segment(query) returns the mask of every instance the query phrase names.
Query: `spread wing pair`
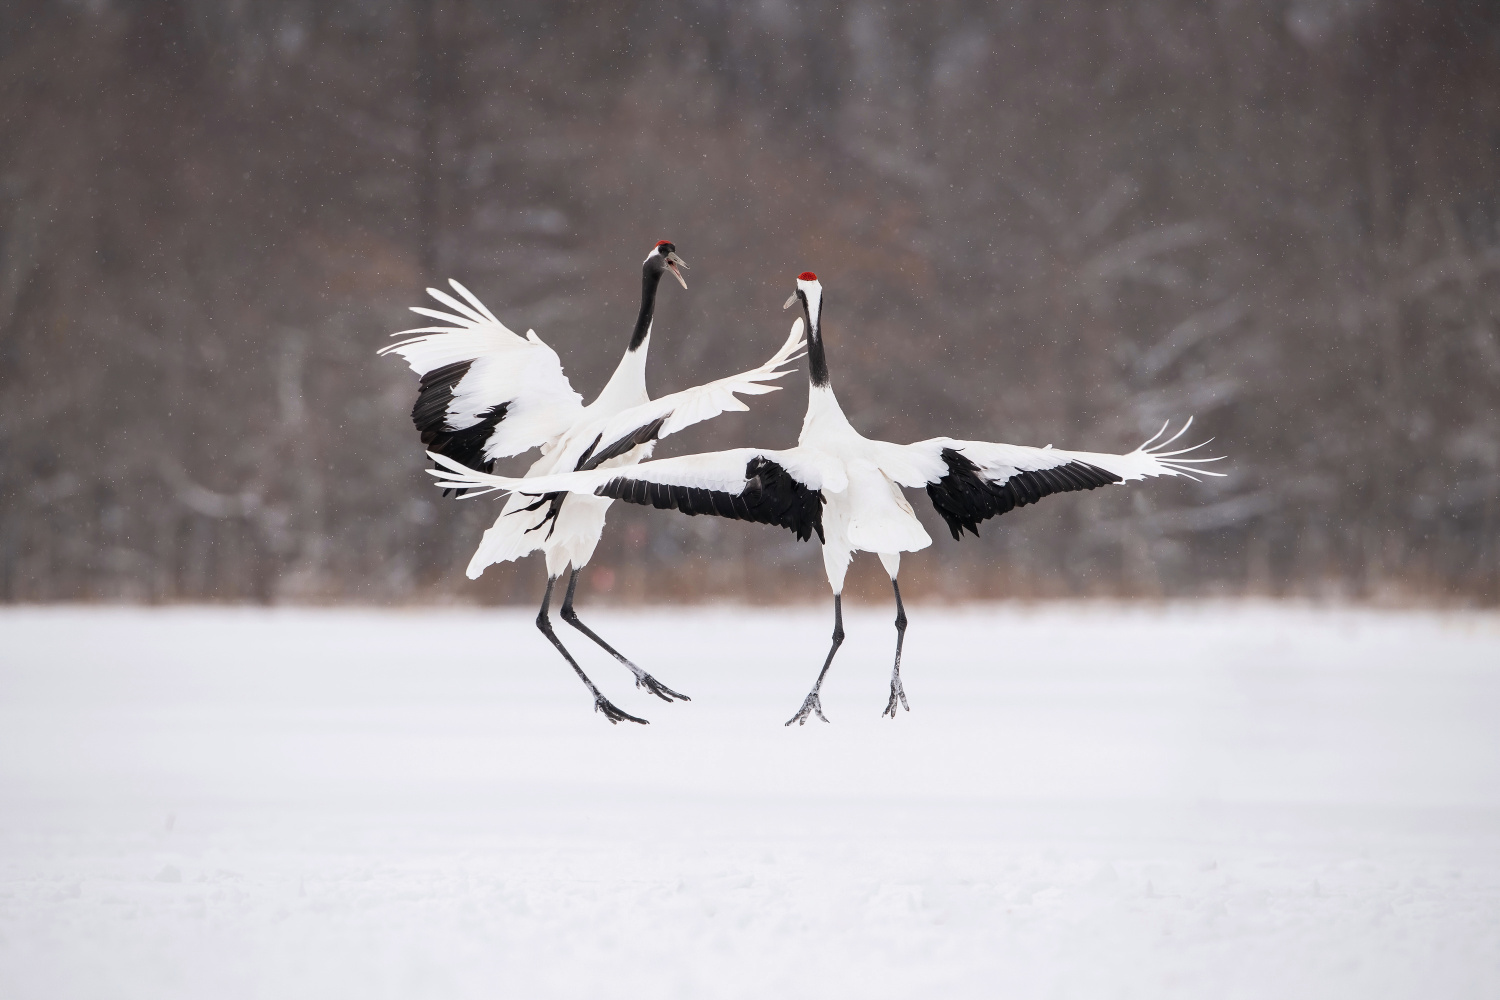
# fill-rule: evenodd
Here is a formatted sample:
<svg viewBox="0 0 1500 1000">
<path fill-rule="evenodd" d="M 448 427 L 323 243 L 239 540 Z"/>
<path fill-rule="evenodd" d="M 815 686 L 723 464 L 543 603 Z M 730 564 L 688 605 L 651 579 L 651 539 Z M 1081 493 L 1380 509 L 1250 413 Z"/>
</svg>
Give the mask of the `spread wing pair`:
<svg viewBox="0 0 1500 1000">
<path fill-rule="evenodd" d="M 841 493 L 848 483 L 837 459 L 814 448 L 800 447 L 783 450 L 736 449 L 649 461 L 623 469 L 598 469 L 522 479 L 479 473 L 435 453 L 430 455 L 438 467 L 428 471 L 444 487 L 472 491 L 473 497 L 497 491 L 536 495 L 554 492 L 582 493 L 694 515 L 709 515 L 788 528 L 803 541 L 815 534 L 825 542 L 822 514 L 825 485 Z M 967 530 L 977 536 L 982 522 L 1052 495 L 1162 476 L 1222 475 L 1195 466 L 1220 459 L 1185 457 L 1209 442 L 1166 452 L 1191 427 L 1191 419 L 1169 439 L 1162 440 L 1168 426 L 1129 454 L 1108 454 L 939 438 L 903 445 L 883 442 L 886 474 L 899 486 L 924 489 L 956 540 Z"/>
</svg>

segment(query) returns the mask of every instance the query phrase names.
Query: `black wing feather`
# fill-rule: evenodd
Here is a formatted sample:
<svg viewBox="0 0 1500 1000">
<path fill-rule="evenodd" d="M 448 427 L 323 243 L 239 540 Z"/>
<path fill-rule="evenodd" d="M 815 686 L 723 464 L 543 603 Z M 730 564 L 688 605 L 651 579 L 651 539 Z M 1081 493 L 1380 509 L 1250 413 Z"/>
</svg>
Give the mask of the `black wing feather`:
<svg viewBox="0 0 1500 1000">
<path fill-rule="evenodd" d="M 417 398 L 412 410 L 412 420 L 418 431 L 424 450 L 443 455 L 467 467 L 486 473 L 493 472 L 494 461 L 484 459 L 484 447 L 496 428 L 505 418 L 511 403 L 503 401 L 481 414 L 478 421 L 464 428 L 452 428 L 448 422 L 448 412 L 456 387 L 468 373 L 473 362 L 469 360 L 450 364 L 434 369 L 421 377 Z M 456 488 L 454 494 L 460 497 L 469 491 Z"/>
<path fill-rule="evenodd" d="M 609 460 L 627 453 L 637 446 L 657 439 L 660 429 L 667 418 L 663 416 L 626 434 L 599 452 L 594 452 L 602 439 L 602 434 L 598 435 L 577 461 L 574 471 L 586 471 L 593 470 Z M 544 495 L 543 499 L 550 504 L 547 514 L 540 523 L 527 531 L 533 531 L 550 522 L 547 538 L 551 537 L 556 522 L 567 493 L 557 492 Z M 641 500 L 632 502 L 646 503 L 650 501 Z"/>
<path fill-rule="evenodd" d="M 611 480 L 596 490 L 595 495 L 663 509 L 674 509 L 690 516 L 708 515 L 780 526 L 793 531 L 799 540 L 808 541 L 814 533 L 823 541 L 822 507 L 825 501 L 821 492 L 799 482 L 779 464 L 757 455 L 746 464 L 746 487 L 738 494 L 701 488 L 670 485 L 631 479 L 624 475 Z"/>
<path fill-rule="evenodd" d="M 960 539 L 965 529 L 978 536 L 978 523 L 1055 493 L 1086 490 L 1120 482 L 1123 477 L 1086 463 L 1073 461 L 1051 469 L 1017 473 L 1002 483 L 985 479 L 973 462 L 956 449 L 944 448 L 941 454 L 949 472 L 941 479 L 927 486 L 927 492 L 935 508 L 947 524 L 955 540 Z"/>
<path fill-rule="evenodd" d="M 602 435 L 598 436 L 581 457 L 574 469 L 583 471 L 596 469 L 605 462 L 625 454 L 637 447 L 657 439 L 661 428 L 667 419 L 666 414 L 649 423 L 636 428 L 595 454 L 594 449 L 599 445 Z"/>
</svg>

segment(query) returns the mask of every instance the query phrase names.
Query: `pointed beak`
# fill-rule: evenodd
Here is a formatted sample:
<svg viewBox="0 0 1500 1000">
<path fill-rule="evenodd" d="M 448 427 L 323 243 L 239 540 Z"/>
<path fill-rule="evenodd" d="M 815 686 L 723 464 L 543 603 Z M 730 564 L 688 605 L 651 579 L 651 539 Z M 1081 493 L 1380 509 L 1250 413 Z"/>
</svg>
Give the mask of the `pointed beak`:
<svg viewBox="0 0 1500 1000">
<path fill-rule="evenodd" d="M 797 302 L 797 294 L 794 292 L 785 302 L 783 306 L 783 310 L 790 308 Z"/>
<path fill-rule="evenodd" d="M 674 251 L 666 255 L 666 265 L 672 272 L 678 281 L 685 290 L 688 286 L 679 268 L 687 268 L 686 264 Z"/>
</svg>

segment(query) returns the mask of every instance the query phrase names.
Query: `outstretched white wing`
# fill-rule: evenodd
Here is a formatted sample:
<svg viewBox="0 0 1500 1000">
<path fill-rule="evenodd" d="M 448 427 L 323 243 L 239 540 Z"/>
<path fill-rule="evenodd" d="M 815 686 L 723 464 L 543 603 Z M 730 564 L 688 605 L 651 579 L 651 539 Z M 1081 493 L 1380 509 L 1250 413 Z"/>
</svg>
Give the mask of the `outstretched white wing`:
<svg viewBox="0 0 1500 1000">
<path fill-rule="evenodd" d="M 926 487 L 935 508 L 946 521 L 955 539 L 966 529 L 978 535 L 978 523 L 1056 493 L 1083 490 L 1159 476 L 1224 476 L 1199 466 L 1222 458 L 1183 457 L 1210 442 L 1172 451 L 1164 450 L 1184 435 L 1192 423 L 1190 418 L 1174 436 L 1161 441 L 1168 425 L 1132 452 L 1120 455 L 938 438 L 903 446 L 891 444 L 889 461 L 882 455 L 881 465 L 901 486 Z"/>
<path fill-rule="evenodd" d="M 441 487 L 480 492 L 507 491 L 536 496 L 565 492 L 590 494 L 695 515 L 701 514 L 782 526 L 806 540 L 815 532 L 823 539 L 822 515 L 824 478 L 839 475 L 821 467 L 815 455 L 798 448 L 779 451 L 744 448 L 658 460 L 620 468 L 602 468 L 529 478 L 500 477 L 474 471 L 437 454 L 428 454 L 440 468 L 429 470 Z M 842 488 L 842 482 L 829 482 L 830 487 Z"/>
<path fill-rule="evenodd" d="M 427 293 L 453 312 L 414 306 L 412 311 L 447 324 L 410 329 L 395 336 L 417 335 L 382 349 L 380 354 L 398 353 L 421 378 L 412 416 L 425 447 L 469 467 L 488 468 L 495 459 L 515 455 L 544 444 L 566 431 L 577 419 L 584 406 L 563 373 L 558 355 L 530 330 L 524 339 L 505 327 L 470 291 L 456 281 L 449 282 L 465 302 L 430 287 Z"/>
<path fill-rule="evenodd" d="M 595 469 L 644 445 L 725 412 L 749 410 L 738 395 L 761 395 L 779 390 L 781 386 L 770 384 L 789 372 L 783 366 L 800 358 L 799 350 L 804 346 L 803 321 L 799 318 L 793 325 L 787 339 L 772 357 L 757 368 L 662 397 L 582 424 L 569 435 L 570 447 L 576 454 L 564 454 L 562 462 L 580 470 Z"/>
</svg>

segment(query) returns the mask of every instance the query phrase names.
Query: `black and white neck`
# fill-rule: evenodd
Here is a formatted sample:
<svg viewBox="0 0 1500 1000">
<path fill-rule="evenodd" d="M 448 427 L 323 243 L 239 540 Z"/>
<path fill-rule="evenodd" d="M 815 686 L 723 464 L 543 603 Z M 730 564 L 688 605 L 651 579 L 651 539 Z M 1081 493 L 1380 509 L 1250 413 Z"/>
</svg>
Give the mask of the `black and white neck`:
<svg viewBox="0 0 1500 1000">
<path fill-rule="evenodd" d="M 828 387 L 830 381 L 824 345 L 821 335 L 821 320 L 823 291 L 815 273 L 808 271 L 798 276 L 795 296 L 802 306 L 807 326 L 807 350 L 810 384 L 815 387 Z"/>
<path fill-rule="evenodd" d="M 591 406 L 597 412 L 616 412 L 646 402 L 650 398 L 646 388 L 645 369 L 653 322 L 657 289 L 663 273 L 670 270 L 685 289 L 687 285 L 680 270 L 686 264 L 676 255 L 674 243 L 663 240 L 654 246 L 643 263 L 642 274 L 642 299 L 639 313 L 628 347 L 609 381 Z"/>
<path fill-rule="evenodd" d="M 799 441 L 803 445 L 827 446 L 831 441 L 843 441 L 850 435 L 857 435 L 843 413 L 831 386 L 821 328 L 823 305 L 823 290 L 814 272 L 804 272 L 798 277 L 796 291 L 787 304 L 798 300 L 802 304 L 807 330 L 807 355 L 809 366 L 809 389 L 808 404 Z"/>
<path fill-rule="evenodd" d="M 643 262 L 642 277 L 642 292 L 639 314 L 627 349 L 632 352 L 640 349 L 650 335 L 654 318 L 654 307 L 659 283 L 664 273 L 670 270 L 685 289 L 686 283 L 679 269 L 687 265 L 676 255 L 674 243 L 663 240 L 655 245 Z"/>
</svg>

